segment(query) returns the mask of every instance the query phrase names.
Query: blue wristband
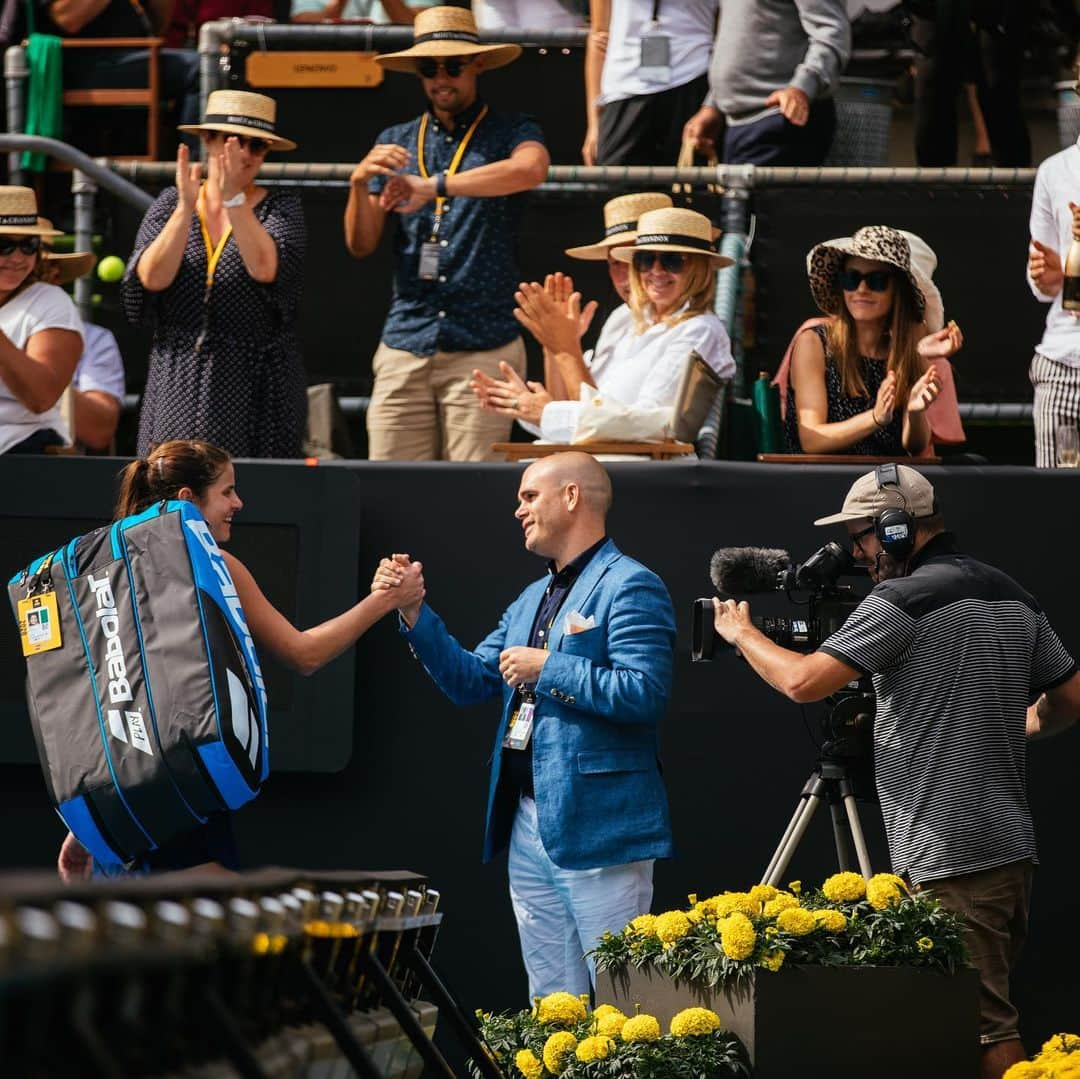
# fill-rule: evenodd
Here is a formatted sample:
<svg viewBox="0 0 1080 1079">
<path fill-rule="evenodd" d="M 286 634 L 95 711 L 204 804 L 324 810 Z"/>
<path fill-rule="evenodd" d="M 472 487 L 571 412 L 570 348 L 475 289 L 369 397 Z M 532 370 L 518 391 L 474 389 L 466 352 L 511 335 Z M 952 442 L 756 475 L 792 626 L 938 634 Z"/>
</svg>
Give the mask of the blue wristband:
<svg viewBox="0 0 1080 1079">
<path fill-rule="evenodd" d="M 438 197 L 445 198 L 447 197 L 447 175 L 445 170 L 437 174 L 436 179 L 436 193 Z"/>
</svg>

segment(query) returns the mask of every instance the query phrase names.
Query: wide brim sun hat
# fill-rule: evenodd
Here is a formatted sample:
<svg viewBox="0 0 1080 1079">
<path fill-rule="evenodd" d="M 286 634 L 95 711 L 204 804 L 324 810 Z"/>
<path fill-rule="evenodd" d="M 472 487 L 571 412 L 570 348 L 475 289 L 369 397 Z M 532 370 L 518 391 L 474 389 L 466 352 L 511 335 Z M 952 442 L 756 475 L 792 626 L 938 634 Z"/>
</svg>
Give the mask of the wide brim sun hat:
<svg viewBox="0 0 1080 1079">
<path fill-rule="evenodd" d="M 276 103 L 273 98 L 255 92 L 234 90 L 216 90 L 209 95 L 203 120 L 196 124 L 179 125 L 178 131 L 197 132 L 214 131 L 263 139 L 275 150 L 292 150 L 298 148 L 295 142 L 276 133 Z"/>
<path fill-rule="evenodd" d="M 47 245 L 43 245 L 42 258 L 56 268 L 57 276 L 56 284 L 65 285 L 89 273 L 97 262 L 97 256 L 92 252 L 56 253 Z M 53 229 L 51 221 L 38 217 L 39 224 L 50 231 L 49 235 L 63 235 Z"/>
<path fill-rule="evenodd" d="M 36 194 L 32 188 L 20 186 L 0 186 L 0 235 L 25 235 L 47 237 L 54 237 L 62 235 L 61 231 L 53 228 L 51 224 L 38 216 Z"/>
<path fill-rule="evenodd" d="M 577 259 L 591 261 L 606 261 L 611 250 L 615 247 L 632 244 L 636 238 L 638 221 L 641 215 L 653 210 L 672 207 L 671 197 L 661 193 L 632 193 L 614 198 L 605 203 L 603 210 L 604 218 L 604 238 L 592 244 L 565 249 L 566 256 Z"/>
<path fill-rule="evenodd" d="M 516 60 L 523 51 L 519 44 L 481 44 L 474 16 L 470 10 L 446 5 L 419 10 L 414 23 L 414 43 L 409 49 L 393 53 L 380 54 L 375 57 L 377 63 L 390 70 L 415 74 L 417 61 L 425 57 L 440 58 L 455 56 L 470 57 L 483 56 L 485 70 L 499 68 Z"/>
<path fill-rule="evenodd" d="M 618 247 L 612 253 L 612 257 L 618 261 L 629 263 L 633 261 L 634 252 L 643 250 L 668 251 L 702 255 L 709 259 L 716 269 L 732 265 L 735 260 L 717 252 L 715 247 L 716 231 L 708 218 L 698 212 L 682 208 L 668 207 L 645 212 L 639 217 L 636 237 L 632 246 Z"/>
<path fill-rule="evenodd" d="M 858 257 L 892 266 L 905 277 L 911 286 L 920 319 L 926 319 L 929 308 L 928 294 L 936 294 L 936 307 L 941 310 L 941 297 L 931 280 L 916 265 L 908 234 L 889 226 L 874 225 L 861 228 L 851 237 L 843 237 L 818 244 L 807 254 L 807 270 L 811 292 L 819 309 L 829 316 L 840 314 L 844 297 L 837 277 L 848 257 Z M 936 257 L 926 243 L 915 237 L 930 259 L 936 264 Z"/>
</svg>

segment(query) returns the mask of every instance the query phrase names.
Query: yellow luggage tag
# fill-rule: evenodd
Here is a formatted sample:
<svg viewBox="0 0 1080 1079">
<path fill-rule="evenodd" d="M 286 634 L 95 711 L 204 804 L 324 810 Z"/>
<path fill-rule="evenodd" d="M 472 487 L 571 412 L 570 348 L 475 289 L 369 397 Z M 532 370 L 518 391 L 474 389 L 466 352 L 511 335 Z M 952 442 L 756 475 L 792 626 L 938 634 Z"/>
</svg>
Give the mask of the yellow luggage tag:
<svg viewBox="0 0 1080 1079">
<path fill-rule="evenodd" d="M 17 614 L 21 644 L 24 658 L 59 648 L 62 644 L 60 622 L 55 591 L 51 587 L 51 578 L 48 574 L 52 561 L 51 555 L 33 579 L 29 594 L 17 602 Z M 47 581 L 43 591 L 36 591 L 42 578 Z"/>
</svg>

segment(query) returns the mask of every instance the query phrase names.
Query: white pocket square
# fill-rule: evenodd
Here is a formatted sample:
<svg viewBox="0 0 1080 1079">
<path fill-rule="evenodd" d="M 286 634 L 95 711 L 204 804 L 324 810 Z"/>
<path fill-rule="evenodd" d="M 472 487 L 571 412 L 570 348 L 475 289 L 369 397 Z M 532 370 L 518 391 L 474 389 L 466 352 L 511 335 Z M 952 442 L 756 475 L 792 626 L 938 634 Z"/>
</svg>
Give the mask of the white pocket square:
<svg viewBox="0 0 1080 1079">
<path fill-rule="evenodd" d="M 564 632 L 568 635 L 583 632 L 595 628 L 595 620 L 592 616 L 586 617 L 582 616 L 578 611 L 573 610 L 566 616 L 564 624 Z"/>
</svg>

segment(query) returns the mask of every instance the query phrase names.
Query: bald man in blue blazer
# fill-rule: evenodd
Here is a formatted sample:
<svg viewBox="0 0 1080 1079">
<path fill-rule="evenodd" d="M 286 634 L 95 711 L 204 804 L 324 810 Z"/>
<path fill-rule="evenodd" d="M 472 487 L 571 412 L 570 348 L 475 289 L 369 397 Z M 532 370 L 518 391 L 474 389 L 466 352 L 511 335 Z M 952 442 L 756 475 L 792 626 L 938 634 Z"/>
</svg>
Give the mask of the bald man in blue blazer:
<svg viewBox="0 0 1080 1079">
<path fill-rule="evenodd" d="M 653 861 L 673 854 L 668 805 L 658 758 L 658 729 L 670 694 L 675 628 L 672 604 L 664 584 L 654 573 L 622 553 L 606 535 L 605 518 L 612 499 L 609 475 L 592 456 L 566 451 L 535 462 L 521 475 L 517 513 L 528 550 L 549 560 L 547 576 L 529 585 L 504 613 L 496 629 L 471 652 L 450 635 L 441 619 L 425 603 L 401 610 L 403 634 L 433 680 L 459 706 L 469 706 L 501 693 L 502 709 L 492 760 L 484 848 L 485 862 L 509 845 L 510 890 L 532 997 L 559 990 L 588 993 L 594 966 L 583 957 L 606 931 L 617 932 L 651 905 Z M 400 554 L 381 563 L 375 586 L 390 587 L 419 567 Z"/>
</svg>

